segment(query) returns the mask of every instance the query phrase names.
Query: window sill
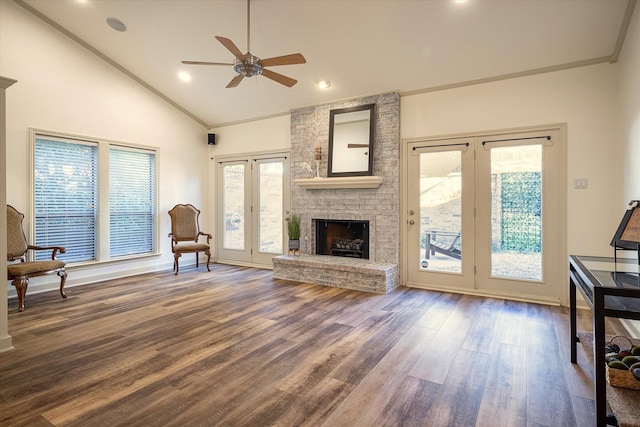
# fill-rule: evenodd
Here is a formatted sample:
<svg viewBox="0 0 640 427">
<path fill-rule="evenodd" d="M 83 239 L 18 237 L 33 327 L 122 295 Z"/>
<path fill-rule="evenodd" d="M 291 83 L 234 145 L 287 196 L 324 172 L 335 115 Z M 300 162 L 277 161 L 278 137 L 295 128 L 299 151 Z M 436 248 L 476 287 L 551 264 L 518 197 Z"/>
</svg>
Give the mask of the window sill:
<svg viewBox="0 0 640 427">
<path fill-rule="evenodd" d="M 106 260 L 101 260 L 73 262 L 68 262 L 66 266 L 67 270 L 78 270 L 89 269 L 97 267 L 106 266 L 112 264 L 119 264 L 140 261 L 147 259 L 155 258 L 159 258 L 162 254 L 158 252 L 156 253 L 141 254 L 119 257 Z"/>
</svg>

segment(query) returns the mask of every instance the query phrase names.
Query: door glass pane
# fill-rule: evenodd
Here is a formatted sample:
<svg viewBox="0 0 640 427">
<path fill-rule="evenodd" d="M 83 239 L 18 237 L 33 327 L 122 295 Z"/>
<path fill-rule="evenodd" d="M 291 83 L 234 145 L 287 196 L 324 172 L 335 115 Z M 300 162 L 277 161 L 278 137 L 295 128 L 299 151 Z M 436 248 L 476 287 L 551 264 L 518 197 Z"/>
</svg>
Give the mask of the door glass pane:
<svg viewBox="0 0 640 427">
<path fill-rule="evenodd" d="M 223 212 L 224 216 L 223 249 L 244 250 L 245 246 L 244 214 L 245 210 L 245 164 L 223 165 Z"/>
<path fill-rule="evenodd" d="M 491 152 L 492 224 L 491 261 L 491 276 L 535 280 L 542 280 L 542 145 L 528 145 L 522 146 L 493 148 Z"/>
<path fill-rule="evenodd" d="M 258 173 L 259 187 L 259 225 L 258 250 L 263 253 L 278 254 L 283 254 L 283 199 L 284 195 L 283 180 L 284 166 L 282 161 L 277 162 L 259 163 Z"/>
<path fill-rule="evenodd" d="M 462 151 L 457 151 L 420 153 L 420 250 L 421 255 L 420 269 L 431 271 L 461 272 L 461 261 L 462 257 L 461 246 L 462 239 L 461 230 L 461 208 L 462 194 L 461 169 Z"/>
</svg>

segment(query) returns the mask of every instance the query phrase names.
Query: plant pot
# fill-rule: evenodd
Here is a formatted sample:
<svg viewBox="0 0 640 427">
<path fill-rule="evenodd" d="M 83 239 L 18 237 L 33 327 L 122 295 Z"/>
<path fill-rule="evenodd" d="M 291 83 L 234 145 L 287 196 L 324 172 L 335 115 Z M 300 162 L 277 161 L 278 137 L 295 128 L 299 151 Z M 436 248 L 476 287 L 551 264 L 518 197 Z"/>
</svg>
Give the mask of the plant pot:
<svg viewBox="0 0 640 427">
<path fill-rule="evenodd" d="M 294 240 L 289 240 L 289 249 L 292 250 L 296 250 L 300 249 L 300 240 L 298 239 Z"/>
<path fill-rule="evenodd" d="M 300 241 L 299 239 L 293 240 L 289 239 L 288 244 L 289 252 L 293 251 L 293 252 L 294 257 L 297 251 L 299 256 L 300 254 Z"/>
</svg>

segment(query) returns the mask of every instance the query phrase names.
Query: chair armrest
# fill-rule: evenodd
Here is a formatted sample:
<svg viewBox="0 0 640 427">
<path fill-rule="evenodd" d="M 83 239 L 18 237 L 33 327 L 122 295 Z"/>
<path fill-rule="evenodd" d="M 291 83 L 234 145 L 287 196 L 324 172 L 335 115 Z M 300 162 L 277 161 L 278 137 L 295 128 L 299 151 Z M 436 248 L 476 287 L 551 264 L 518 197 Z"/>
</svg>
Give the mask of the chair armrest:
<svg viewBox="0 0 640 427">
<path fill-rule="evenodd" d="M 58 246 L 45 247 L 28 245 L 28 249 L 31 250 L 37 250 L 35 251 L 42 250 L 52 250 L 52 255 L 51 259 L 54 260 L 56 259 L 56 256 L 58 252 L 62 253 L 66 253 L 66 249 L 64 247 Z"/>
<path fill-rule="evenodd" d="M 208 233 L 205 233 L 200 231 L 198 236 L 203 235 L 201 236 L 206 236 L 207 240 L 207 244 L 211 243 L 210 242 L 210 239 L 212 239 L 212 235 Z"/>
<path fill-rule="evenodd" d="M 16 256 L 11 253 L 7 253 L 7 261 L 15 261 L 17 260 L 24 261 L 25 259 L 24 255 L 20 256 Z"/>
</svg>

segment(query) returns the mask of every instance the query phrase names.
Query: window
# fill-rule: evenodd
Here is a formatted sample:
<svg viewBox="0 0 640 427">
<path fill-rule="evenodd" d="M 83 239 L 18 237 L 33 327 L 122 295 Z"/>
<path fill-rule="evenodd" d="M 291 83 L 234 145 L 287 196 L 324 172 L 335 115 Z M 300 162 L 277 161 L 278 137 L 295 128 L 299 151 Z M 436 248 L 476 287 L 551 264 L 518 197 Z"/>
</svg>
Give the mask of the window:
<svg viewBox="0 0 640 427">
<path fill-rule="evenodd" d="M 35 245 L 40 246 L 64 246 L 68 252 L 59 255 L 59 259 L 67 262 L 96 260 L 97 194 L 97 145 L 41 137 L 37 137 L 35 143 L 35 166 L 34 170 L 35 198 Z M 44 251 L 36 251 L 36 260 L 44 260 L 51 256 Z"/>
<path fill-rule="evenodd" d="M 110 250 L 111 257 L 153 252 L 155 245 L 154 233 L 155 213 L 155 152 L 118 148 L 110 148 L 109 165 Z"/>
<path fill-rule="evenodd" d="M 107 260 L 119 257 L 156 253 L 156 153 L 155 149 L 142 149 L 104 141 L 92 141 L 34 132 L 34 226 L 35 244 L 39 246 L 63 245 L 66 249 L 66 254 L 60 254 L 58 258 L 67 262 L 86 262 Z M 37 259 L 46 259 L 47 253 L 37 253 Z"/>
</svg>

